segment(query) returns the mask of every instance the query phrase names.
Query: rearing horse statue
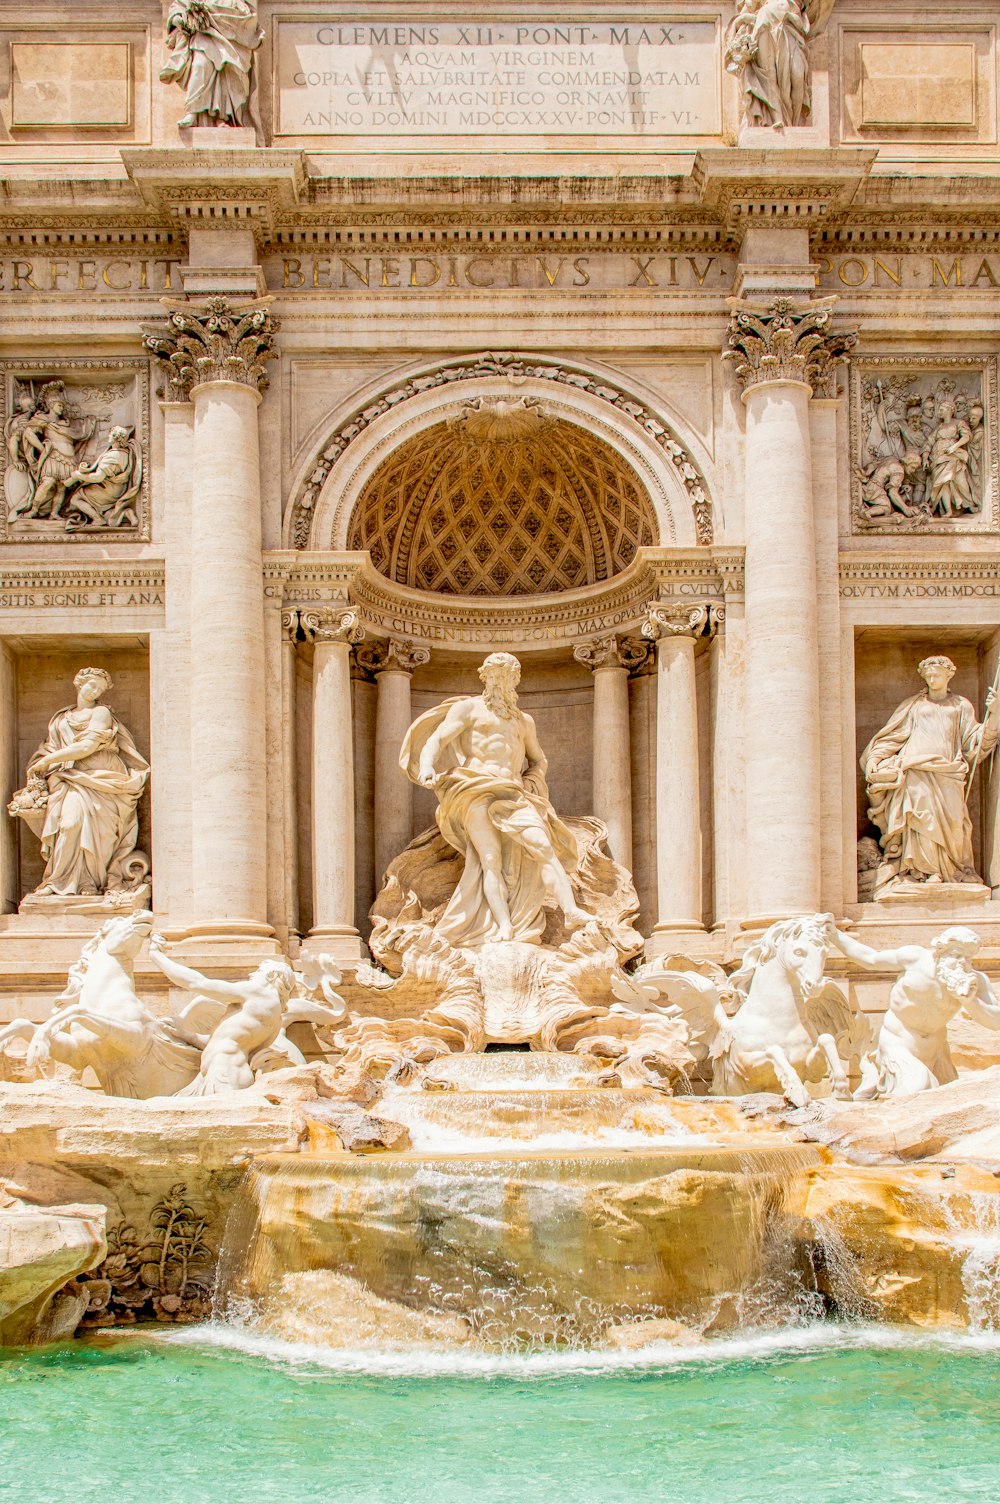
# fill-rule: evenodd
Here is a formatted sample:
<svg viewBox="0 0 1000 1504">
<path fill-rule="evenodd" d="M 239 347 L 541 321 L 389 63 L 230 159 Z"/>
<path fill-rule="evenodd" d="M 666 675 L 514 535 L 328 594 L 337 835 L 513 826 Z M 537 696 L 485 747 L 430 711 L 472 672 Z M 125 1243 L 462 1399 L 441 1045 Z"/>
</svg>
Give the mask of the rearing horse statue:
<svg viewBox="0 0 1000 1504">
<path fill-rule="evenodd" d="M 794 1106 L 803 1107 L 811 1101 L 805 1084 L 830 1076 L 834 1097 L 849 1100 L 850 1092 L 846 1062 L 862 1049 L 867 1031 L 863 1020 L 824 973 L 833 919 L 829 914 L 776 922 L 746 952 L 741 966 L 729 982 L 744 999 L 730 1017 L 719 1001 L 714 1008 L 717 1032 L 709 1053 L 713 1064 L 712 1094 L 732 1095 L 779 1090 Z"/>
<path fill-rule="evenodd" d="M 5 1040 L 14 1037 L 29 1039 L 27 1066 L 43 1072 L 50 1059 L 81 1072 L 89 1066 L 95 1073 L 105 1094 L 142 1099 L 173 1094 L 196 1078 L 201 1052 L 175 1037 L 167 1020 L 157 1018 L 135 994 L 134 961 L 152 926 L 153 916 L 147 911 L 138 911 L 108 920 L 86 946 L 70 972 L 66 991 L 56 1002 L 51 1018 L 38 1025 L 20 1019 L 0 1032 L 0 1050 Z"/>
</svg>

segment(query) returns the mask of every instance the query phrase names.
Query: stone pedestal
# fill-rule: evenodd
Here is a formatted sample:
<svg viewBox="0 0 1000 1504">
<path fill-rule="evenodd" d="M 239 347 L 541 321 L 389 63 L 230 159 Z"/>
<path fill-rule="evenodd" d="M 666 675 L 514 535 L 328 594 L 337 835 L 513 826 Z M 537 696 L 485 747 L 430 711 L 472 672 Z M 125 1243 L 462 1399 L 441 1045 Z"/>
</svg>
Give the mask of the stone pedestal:
<svg viewBox="0 0 1000 1504">
<path fill-rule="evenodd" d="M 353 717 L 352 713 L 351 648 L 365 636 L 355 612 L 343 606 L 300 613 L 301 628 L 314 641 L 312 755 L 313 896 L 313 924 L 307 943 L 311 952 L 327 952 L 340 962 L 356 962 L 363 954 L 354 914 L 355 861 Z"/>
</svg>

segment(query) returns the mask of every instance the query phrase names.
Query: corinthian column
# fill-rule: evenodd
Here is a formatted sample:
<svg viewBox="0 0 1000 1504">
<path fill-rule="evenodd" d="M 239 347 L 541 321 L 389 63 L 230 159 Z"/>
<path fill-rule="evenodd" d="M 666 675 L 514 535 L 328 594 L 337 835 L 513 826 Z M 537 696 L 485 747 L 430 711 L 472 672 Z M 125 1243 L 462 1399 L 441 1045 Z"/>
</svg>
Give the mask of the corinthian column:
<svg viewBox="0 0 1000 1504">
<path fill-rule="evenodd" d="M 398 638 L 374 641 L 359 648 L 355 656 L 359 666 L 375 680 L 377 686 L 374 785 L 374 848 L 376 889 L 381 887 L 387 865 L 408 846 L 412 834 L 412 783 L 399 766 L 400 748 L 411 722 L 411 677 L 416 668 L 429 662 L 430 651 Z"/>
<path fill-rule="evenodd" d="M 309 941 L 322 940 L 322 947 L 341 961 L 357 960 L 362 951 L 354 920 L 355 852 L 355 797 L 350 649 L 365 636 L 355 611 L 343 607 L 301 611 L 300 624 L 306 635 L 314 641 L 312 752 L 313 899 L 313 924 Z"/>
<path fill-rule="evenodd" d="M 191 656 L 190 691 L 192 770 L 192 933 L 227 936 L 268 936 L 266 887 L 265 670 L 260 487 L 257 410 L 267 382 L 263 363 L 274 357 L 273 338 L 277 326 L 264 302 L 241 306 L 216 297 L 204 305 L 187 304 L 171 311 L 166 325 L 147 328 L 143 344 L 170 368 L 170 397 L 193 402 L 192 460 L 193 500 L 190 529 L 190 608 L 196 644 Z"/>
<path fill-rule="evenodd" d="M 592 804 L 595 815 L 607 825 L 609 849 L 614 860 L 631 872 L 633 859 L 631 759 L 628 681 L 630 673 L 644 662 L 648 651 L 645 644 L 609 636 L 580 644 L 574 650 L 574 658 L 591 669 L 594 681 L 592 746 L 593 776 Z"/>
<path fill-rule="evenodd" d="M 733 362 L 746 409 L 745 492 L 746 540 L 745 576 L 746 642 L 745 735 L 748 857 L 747 888 L 749 922 L 759 924 L 817 909 L 820 903 L 820 759 L 816 552 L 813 513 L 809 404 L 815 388 L 827 382 L 833 366 L 845 359 L 857 336 L 830 331 L 832 299 L 795 306 L 782 297 L 762 311 L 736 304 L 724 358 Z"/>
<path fill-rule="evenodd" d="M 641 629 L 642 635 L 656 643 L 657 690 L 656 739 L 657 933 L 703 929 L 699 741 L 695 657 L 696 640 L 717 625 L 722 612 L 705 604 L 686 605 L 657 605 L 650 608 Z"/>
</svg>

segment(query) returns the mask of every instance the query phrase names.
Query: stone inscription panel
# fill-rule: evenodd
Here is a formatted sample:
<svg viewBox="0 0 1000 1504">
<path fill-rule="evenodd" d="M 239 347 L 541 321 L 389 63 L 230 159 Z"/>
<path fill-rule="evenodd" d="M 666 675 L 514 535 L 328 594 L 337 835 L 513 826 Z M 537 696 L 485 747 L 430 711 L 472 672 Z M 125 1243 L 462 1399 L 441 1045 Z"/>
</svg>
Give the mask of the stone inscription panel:
<svg viewBox="0 0 1000 1504">
<path fill-rule="evenodd" d="M 720 53 L 717 23 L 664 17 L 604 22 L 521 19 L 407 24 L 393 19 L 356 23 L 278 18 L 275 43 L 275 92 L 278 136 L 491 136 L 584 135 L 616 138 L 714 134 L 720 130 Z"/>
<path fill-rule="evenodd" d="M 124 127 L 131 124 L 131 103 L 132 65 L 130 44 L 106 42 L 88 44 L 73 42 L 13 42 L 11 49 L 13 88 L 13 127 Z"/>
</svg>

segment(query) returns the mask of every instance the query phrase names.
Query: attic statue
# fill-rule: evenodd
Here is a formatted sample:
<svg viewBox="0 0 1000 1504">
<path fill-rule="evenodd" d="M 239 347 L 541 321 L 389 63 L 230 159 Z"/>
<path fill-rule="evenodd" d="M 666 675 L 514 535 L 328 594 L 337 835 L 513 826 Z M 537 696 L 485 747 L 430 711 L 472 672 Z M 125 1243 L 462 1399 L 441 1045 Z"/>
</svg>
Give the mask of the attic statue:
<svg viewBox="0 0 1000 1504">
<path fill-rule="evenodd" d="M 181 127 L 224 126 L 239 127 L 256 124 L 251 96 L 254 54 L 264 40 L 253 0 L 173 0 L 168 9 L 166 43 L 170 51 L 169 61 L 158 75 L 163 82 L 176 82 L 186 89 L 186 114 L 180 122 Z"/>
<path fill-rule="evenodd" d="M 880 832 L 883 860 L 876 879 L 875 898 L 904 883 L 937 884 L 980 883 L 973 856 L 972 825 L 966 801 L 975 769 L 997 743 L 1000 726 L 1000 701 L 992 689 L 988 694 L 983 722 L 979 722 L 971 702 L 949 690 L 956 668 L 949 658 L 936 654 L 922 660 L 917 669 L 926 686 L 923 691 L 902 702 L 864 750 L 861 760 L 870 802 L 869 816 Z"/>
</svg>

